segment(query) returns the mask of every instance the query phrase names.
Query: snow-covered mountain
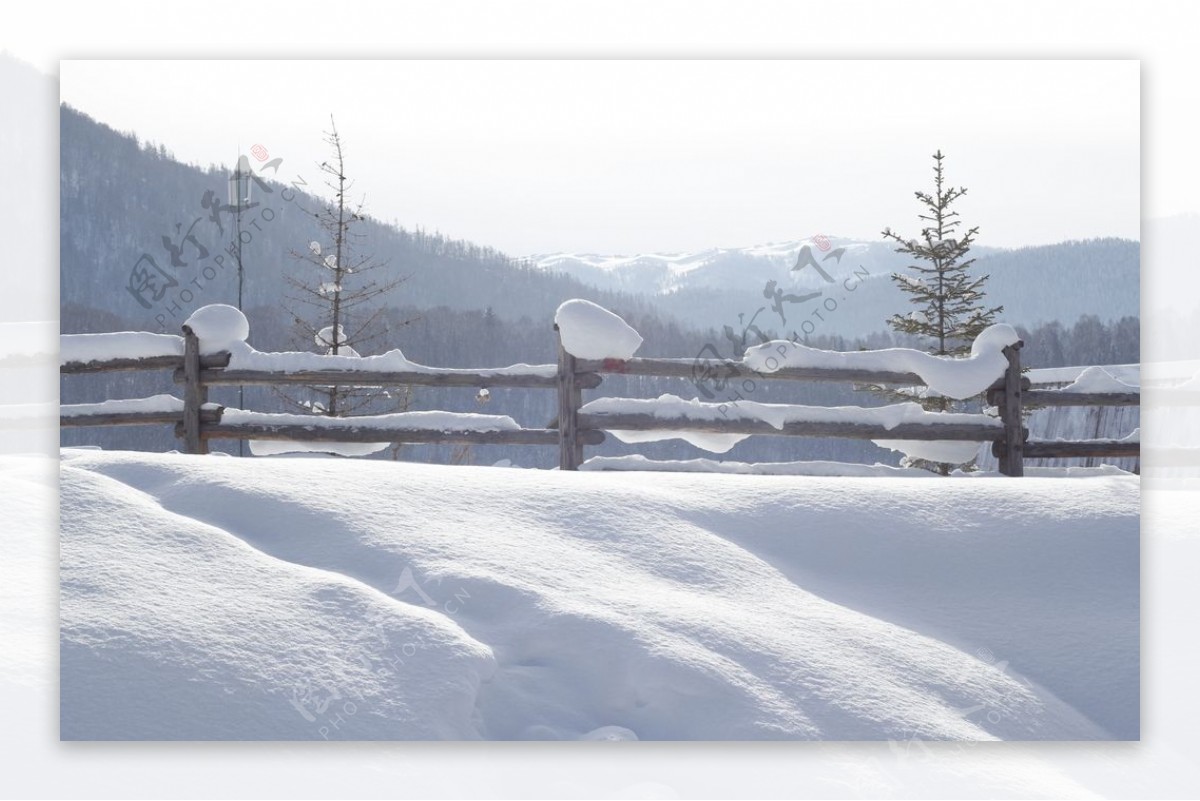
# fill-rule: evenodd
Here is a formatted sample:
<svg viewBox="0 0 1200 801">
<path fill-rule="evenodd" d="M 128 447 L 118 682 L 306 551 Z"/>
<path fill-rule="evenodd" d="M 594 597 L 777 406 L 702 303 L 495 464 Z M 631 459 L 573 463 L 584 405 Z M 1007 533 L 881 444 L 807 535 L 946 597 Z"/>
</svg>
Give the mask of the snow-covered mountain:
<svg viewBox="0 0 1200 801">
<path fill-rule="evenodd" d="M 903 263 L 886 243 L 856 242 L 848 239 L 815 237 L 746 247 L 707 249 L 692 253 L 659 253 L 628 255 L 607 255 L 584 253 L 561 253 L 530 256 L 529 261 L 540 269 L 567 274 L 584 283 L 617 291 L 654 295 L 673 293 L 683 289 L 744 290 L 749 285 L 765 285 L 766 281 L 775 280 L 780 286 L 817 287 L 825 280 L 815 268 L 793 270 L 802 254 L 807 253 L 830 275 L 843 265 L 861 264 L 876 273 L 901 267 Z"/>
<path fill-rule="evenodd" d="M 801 332 L 861 336 L 883 330 L 891 314 L 908 310 L 908 302 L 889 277 L 911 263 L 886 242 L 819 237 L 733 248 L 714 248 L 691 253 L 616 255 L 562 253 L 531 256 L 527 261 L 541 270 L 560 273 L 597 288 L 653 297 L 663 311 L 703 329 L 757 318 L 756 325 L 781 333 L 791 332 L 806 319 L 814 330 Z M 974 247 L 974 272 L 991 276 L 987 288 L 990 303 L 1005 306 L 1003 321 L 1028 327 L 1057 320 L 1068 326 L 1086 314 L 1108 321 L 1139 316 L 1140 247 L 1138 242 L 1116 239 L 1098 239 L 1016 249 Z"/>
</svg>

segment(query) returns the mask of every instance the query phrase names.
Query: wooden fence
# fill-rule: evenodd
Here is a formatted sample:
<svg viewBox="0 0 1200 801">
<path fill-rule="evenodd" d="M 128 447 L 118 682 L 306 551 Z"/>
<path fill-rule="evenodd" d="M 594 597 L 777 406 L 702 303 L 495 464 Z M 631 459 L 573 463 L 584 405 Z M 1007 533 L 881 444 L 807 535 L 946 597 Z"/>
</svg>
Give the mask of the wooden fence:
<svg viewBox="0 0 1200 801">
<path fill-rule="evenodd" d="M 558 364 L 489 369 L 414 369 L 389 372 L 338 369 L 298 370 L 231 369 L 229 353 L 202 355 L 199 340 L 188 327 L 183 328 L 183 354 L 63 363 L 59 372 L 66 375 L 128 370 L 170 369 L 184 391 L 180 408 L 119 410 L 88 404 L 61 407 L 60 423 L 62 427 L 173 424 L 188 453 L 207 453 L 209 441 L 219 439 L 317 442 L 486 444 L 557 446 L 562 470 L 576 470 L 584 462 L 584 447 L 603 443 L 606 431 L 669 431 L 751 435 L 852 438 L 871 440 L 945 440 L 990 442 L 1003 475 L 1022 476 L 1024 459 L 1139 456 L 1140 443 L 1126 440 L 1029 441 L 1022 410 L 1038 406 L 1138 405 L 1139 393 L 1075 393 L 1056 390 L 1033 390 L 1021 374 L 1020 341 L 1004 349 L 1009 367 L 986 393 L 988 403 L 998 409 L 998 419 L 985 415 L 954 415 L 952 419 L 886 426 L 878 422 L 797 420 L 777 427 L 763 420 L 744 417 L 698 419 L 637 412 L 591 412 L 583 405 L 582 391 L 600 388 L 605 373 L 696 379 L 696 359 L 641 358 L 593 360 L 577 359 L 558 344 Z M 556 390 L 558 419 L 545 428 L 479 430 L 475 428 L 417 427 L 385 415 L 366 424 L 351 416 L 323 426 L 271 421 L 271 415 L 236 415 L 206 401 L 210 386 L 260 386 L 285 384 L 357 387 L 427 386 L 480 388 L 509 387 Z M 914 373 L 862 369 L 791 367 L 768 373 L 751 372 L 742 362 L 718 362 L 725 376 L 751 375 L 755 381 L 808 381 L 922 387 L 924 380 Z"/>
</svg>

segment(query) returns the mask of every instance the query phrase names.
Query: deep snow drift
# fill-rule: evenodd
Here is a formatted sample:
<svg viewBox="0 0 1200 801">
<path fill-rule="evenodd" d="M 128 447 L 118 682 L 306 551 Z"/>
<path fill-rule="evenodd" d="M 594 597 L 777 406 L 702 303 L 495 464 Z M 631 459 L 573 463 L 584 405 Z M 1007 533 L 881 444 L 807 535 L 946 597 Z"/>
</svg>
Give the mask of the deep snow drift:
<svg viewBox="0 0 1200 801">
<path fill-rule="evenodd" d="M 1134 477 L 957 480 L 689 474 L 578 473 L 293 457 L 262 460 L 65 450 L 61 486 L 61 733 L 64 738 L 291 738 L 991 739 L 1136 738 L 1138 734 L 1138 480 Z"/>
</svg>

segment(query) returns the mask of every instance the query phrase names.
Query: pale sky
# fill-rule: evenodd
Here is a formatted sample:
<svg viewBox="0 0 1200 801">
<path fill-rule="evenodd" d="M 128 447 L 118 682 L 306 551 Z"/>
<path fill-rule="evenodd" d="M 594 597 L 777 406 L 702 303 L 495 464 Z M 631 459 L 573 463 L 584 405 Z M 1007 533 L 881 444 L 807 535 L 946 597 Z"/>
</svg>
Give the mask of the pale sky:
<svg viewBox="0 0 1200 801">
<path fill-rule="evenodd" d="M 449 234 L 518 255 L 561 251 L 625 253 L 745 246 L 814 235 L 876 238 L 883 226 L 917 232 L 915 189 L 931 189 L 930 155 L 939 147 L 947 156 L 948 180 L 971 191 L 958 205 L 967 223 L 981 226 L 980 245 L 1016 246 L 1098 236 L 1139 237 L 1139 65 L 1137 61 L 437 61 L 62 61 L 61 99 L 116 128 L 160 143 L 186 162 L 228 164 L 257 143 L 284 160 L 281 174 L 317 180 L 316 163 L 327 158 L 321 139 L 332 112 L 347 145 L 347 170 L 374 217 Z"/>
</svg>

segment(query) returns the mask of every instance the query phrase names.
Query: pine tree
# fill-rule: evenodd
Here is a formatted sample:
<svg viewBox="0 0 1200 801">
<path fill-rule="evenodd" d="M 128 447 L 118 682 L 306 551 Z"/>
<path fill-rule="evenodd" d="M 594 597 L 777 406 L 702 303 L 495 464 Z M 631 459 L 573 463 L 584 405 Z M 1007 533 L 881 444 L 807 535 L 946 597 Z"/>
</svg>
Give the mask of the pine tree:
<svg viewBox="0 0 1200 801">
<path fill-rule="evenodd" d="M 882 233 L 884 238 L 899 243 L 895 251 L 915 259 L 906 272 L 896 273 L 891 277 L 917 309 L 907 314 L 895 314 L 887 322 L 897 333 L 927 340 L 929 353 L 937 356 L 952 357 L 968 354 L 973 340 L 994 321 L 1003 306 L 989 307 L 984 303 L 987 275 L 973 276 L 968 271 L 975 259 L 968 256 L 979 229 L 974 227 L 959 235 L 961 221 L 953 206 L 967 192 L 966 188 L 946 186 L 943 155 L 940 150 L 934 156 L 935 193 L 916 191 L 915 195 L 922 208 L 919 219 L 924 223 L 918 238 L 906 239 L 888 227 Z M 952 399 L 925 390 L 916 394 L 910 390 L 885 390 L 890 397 L 916 401 L 929 411 L 950 411 L 953 405 Z M 949 473 L 950 464 L 922 464 L 943 474 Z"/>
<path fill-rule="evenodd" d="M 906 239 L 887 227 L 881 234 L 899 244 L 895 251 L 909 256 L 918 262 L 908 266 L 912 273 L 896 273 L 892 278 L 918 309 L 908 314 L 895 314 L 887 322 L 898 333 L 929 339 L 929 353 L 939 356 L 959 356 L 969 352 L 972 342 L 979 333 L 993 323 L 1002 306 L 988 308 L 984 303 L 987 275 L 972 277 L 967 271 L 976 259 L 967 257 L 980 229 L 973 227 L 960 236 L 954 236 L 961 223 L 958 212 L 951 209 L 955 202 L 968 192 L 965 188 L 945 186 L 943 155 L 939 150 L 934 156 L 935 194 L 919 191 L 914 194 L 924 209 L 918 218 L 925 223 L 918 238 Z"/>
</svg>

